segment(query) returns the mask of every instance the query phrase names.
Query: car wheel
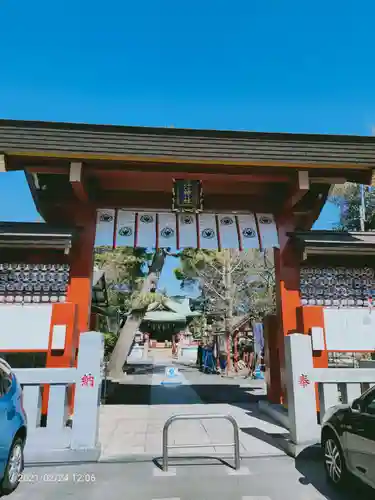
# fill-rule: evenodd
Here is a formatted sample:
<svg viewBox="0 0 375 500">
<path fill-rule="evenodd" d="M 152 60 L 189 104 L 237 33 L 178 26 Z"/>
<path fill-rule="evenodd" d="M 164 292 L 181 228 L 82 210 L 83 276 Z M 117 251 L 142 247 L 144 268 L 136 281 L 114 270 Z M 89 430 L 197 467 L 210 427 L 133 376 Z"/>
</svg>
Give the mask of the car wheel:
<svg viewBox="0 0 375 500">
<path fill-rule="evenodd" d="M 1 493 L 5 495 L 12 493 L 16 489 L 19 484 L 24 465 L 24 461 L 23 442 L 21 438 L 16 438 L 13 443 L 9 455 L 7 464 L 5 469 L 4 476 L 0 488 Z"/>
<path fill-rule="evenodd" d="M 323 441 L 324 459 L 324 464 L 327 476 L 330 482 L 337 486 L 342 486 L 345 482 L 347 478 L 347 471 L 344 457 L 341 446 L 337 438 L 330 434 L 325 437 Z"/>
</svg>

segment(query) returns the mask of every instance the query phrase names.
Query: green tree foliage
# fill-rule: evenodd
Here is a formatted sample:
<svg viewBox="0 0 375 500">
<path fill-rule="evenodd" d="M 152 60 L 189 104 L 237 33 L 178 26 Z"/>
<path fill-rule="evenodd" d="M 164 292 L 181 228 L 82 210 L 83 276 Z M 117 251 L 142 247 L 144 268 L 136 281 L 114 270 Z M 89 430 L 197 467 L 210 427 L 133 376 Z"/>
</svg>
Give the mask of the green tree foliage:
<svg viewBox="0 0 375 500">
<path fill-rule="evenodd" d="M 124 252 L 129 264 L 123 266 L 121 280 L 128 279 L 129 298 L 126 304 L 128 312 L 126 315 L 126 319 L 120 330 L 118 338 L 110 357 L 108 368 L 111 377 L 121 377 L 124 364 L 130 352 L 134 337 L 140 326 L 149 304 L 158 300 L 157 287 L 158 281 L 163 268 L 166 257 L 170 254 L 168 249 L 159 249 L 152 253 L 148 253 L 143 250 L 135 250 L 119 249 L 122 253 L 117 263 L 115 259 L 110 265 L 117 267 L 121 262 L 124 255 Z M 123 306 L 125 310 L 125 302 Z"/>
<path fill-rule="evenodd" d="M 346 184 L 334 186 L 331 192 L 330 200 L 337 205 L 341 209 L 339 225 L 335 228 L 342 231 L 360 231 L 360 210 L 361 200 L 360 185 L 352 183 L 346 183 Z M 365 188 L 365 213 L 366 217 L 365 222 L 365 231 L 375 230 L 375 191 Z"/>
<path fill-rule="evenodd" d="M 137 315 L 134 311 L 138 311 L 139 320 L 134 327 L 140 322 L 143 315 L 149 304 L 160 301 L 164 299 L 163 295 L 157 293 L 154 289 L 146 291 L 143 290 L 144 284 L 149 275 L 150 268 L 155 262 L 155 253 L 139 248 L 135 249 L 126 247 L 113 249 L 109 247 L 101 247 L 96 249 L 94 258 L 95 266 L 101 269 L 105 272 L 108 291 L 109 308 L 108 315 L 113 316 L 118 315 L 124 319 L 131 314 Z M 110 357 L 114 350 L 118 337 L 118 331 L 105 332 L 104 336 L 105 346 L 105 354 L 106 358 Z"/>
<path fill-rule="evenodd" d="M 139 291 L 146 276 L 148 268 L 147 264 L 151 261 L 153 254 L 148 252 L 144 249 L 135 249 L 126 247 L 113 249 L 108 247 L 101 247 L 95 250 L 95 265 L 105 272 L 108 289 L 109 302 L 111 309 L 119 310 L 124 313 L 129 311 L 134 300 L 138 299 Z"/>
<path fill-rule="evenodd" d="M 203 339 L 202 338 L 207 328 L 207 320 L 205 315 L 203 313 L 203 315 L 195 317 L 189 324 L 189 330 L 192 334 L 195 340 L 199 339 Z"/>
<path fill-rule="evenodd" d="M 181 281 L 182 288 L 191 287 L 198 287 L 205 302 L 204 311 L 215 315 L 228 316 L 234 317 L 250 313 L 256 317 L 262 314 L 274 312 L 275 304 L 275 279 L 272 255 L 268 252 L 261 252 L 257 250 L 245 251 L 232 250 L 218 251 L 210 251 L 190 249 L 186 249 L 181 252 L 180 257 L 181 266 L 175 270 L 175 277 Z"/>
<path fill-rule="evenodd" d="M 108 360 L 115 346 L 117 340 L 117 336 L 115 333 L 111 332 L 105 332 L 104 335 L 104 356 L 105 360 Z"/>
<path fill-rule="evenodd" d="M 111 248 L 101 247 L 95 251 L 95 265 L 104 271 L 108 288 L 108 295 L 111 310 L 118 310 L 124 314 L 128 313 L 131 309 L 140 310 L 146 309 L 149 304 L 163 300 L 165 294 L 154 291 L 146 292 L 142 292 L 142 286 L 149 273 L 149 268 L 154 259 L 155 253 L 146 251 L 146 249 L 135 249 L 126 247 L 113 249 Z"/>
</svg>

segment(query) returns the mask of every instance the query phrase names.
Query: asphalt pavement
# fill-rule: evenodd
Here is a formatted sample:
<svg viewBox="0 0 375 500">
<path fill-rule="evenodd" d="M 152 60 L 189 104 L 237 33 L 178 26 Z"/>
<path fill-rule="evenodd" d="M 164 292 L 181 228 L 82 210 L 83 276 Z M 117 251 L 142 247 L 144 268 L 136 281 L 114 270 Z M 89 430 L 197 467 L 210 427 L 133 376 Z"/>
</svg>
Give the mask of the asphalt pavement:
<svg viewBox="0 0 375 500">
<path fill-rule="evenodd" d="M 170 469 L 166 474 L 158 467 L 157 463 L 147 462 L 106 464 L 102 463 L 38 468 L 26 468 L 19 488 L 11 496 L 12 500 L 72 499 L 77 500 L 227 500 L 350 500 L 360 496 L 361 500 L 373 500 L 375 493 L 355 485 L 342 494 L 334 490 L 326 483 L 321 463 L 311 461 L 295 461 L 288 457 L 254 459 L 242 460 L 241 469 L 237 472 L 227 464 L 201 457 L 194 459 L 171 460 Z"/>
</svg>

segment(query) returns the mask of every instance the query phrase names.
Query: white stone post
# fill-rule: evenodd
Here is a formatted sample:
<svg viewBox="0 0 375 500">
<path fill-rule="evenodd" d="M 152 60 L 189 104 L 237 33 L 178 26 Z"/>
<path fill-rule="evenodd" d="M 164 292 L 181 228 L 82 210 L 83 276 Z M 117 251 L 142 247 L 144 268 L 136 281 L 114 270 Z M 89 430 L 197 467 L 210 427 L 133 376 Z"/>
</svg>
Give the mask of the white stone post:
<svg viewBox="0 0 375 500">
<path fill-rule="evenodd" d="M 72 430 L 72 440 L 71 445 L 72 449 L 94 449 L 99 447 L 98 439 L 101 383 L 101 369 L 104 353 L 104 342 L 103 335 L 98 332 L 87 332 L 80 335 L 77 370 L 76 385 L 74 403 L 74 412 Z"/>
<path fill-rule="evenodd" d="M 311 339 L 310 335 L 292 334 L 285 337 L 285 353 L 288 406 L 288 411 L 290 426 L 291 439 L 296 445 L 316 442 L 319 438 L 319 427 L 317 421 L 316 396 L 313 372 L 313 364 Z"/>
</svg>

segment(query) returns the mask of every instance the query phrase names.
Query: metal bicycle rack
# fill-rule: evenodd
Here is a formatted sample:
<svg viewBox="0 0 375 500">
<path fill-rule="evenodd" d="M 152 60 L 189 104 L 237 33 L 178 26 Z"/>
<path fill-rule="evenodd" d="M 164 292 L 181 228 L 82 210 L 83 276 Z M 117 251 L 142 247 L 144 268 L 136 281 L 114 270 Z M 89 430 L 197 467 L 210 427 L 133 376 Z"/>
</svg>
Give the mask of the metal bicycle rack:
<svg viewBox="0 0 375 500">
<path fill-rule="evenodd" d="M 202 444 L 172 445 L 168 445 L 168 431 L 172 423 L 179 420 L 198 420 L 221 419 L 227 420 L 232 424 L 234 433 L 234 442 L 230 443 L 218 444 L 215 443 L 214 447 L 234 447 L 234 465 L 236 470 L 240 469 L 240 457 L 239 434 L 239 428 L 235 419 L 230 415 L 219 414 L 203 415 L 193 414 L 191 415 L 182 414 L 171 416 L 165 423 L 163 429 L 163 441 L 162 446 L 163 450 L 162 457 L 162 467 L 163 471 L 168 471 L 168 449 L 185 448 L 203 448 L 209 446 L 206 444 Z"/>
</svg>

